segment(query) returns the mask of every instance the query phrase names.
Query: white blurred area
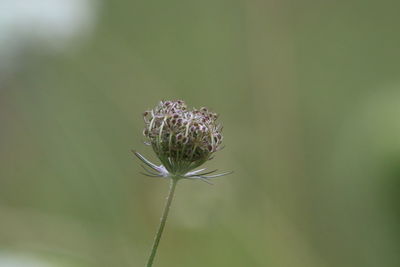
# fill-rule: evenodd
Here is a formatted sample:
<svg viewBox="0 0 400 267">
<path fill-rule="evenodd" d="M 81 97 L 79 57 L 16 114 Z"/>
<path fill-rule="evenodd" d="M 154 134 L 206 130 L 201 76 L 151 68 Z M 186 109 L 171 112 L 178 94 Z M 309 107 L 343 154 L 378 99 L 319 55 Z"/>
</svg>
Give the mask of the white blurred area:
<svg viewBox="0 0 400 267">
<path fill-rule="evenodd" d="M 8 65 L 18 59 L 18 54 L 22 53 L 26 47 L 34 46 L 43 51 L 59 51 L 67 48 L 85 39 L 93 29 L 97 7 L 95 0 L 0 0 L 0 67 L 4 67 L 4 63 Z"/>
<path fill-rule="evenodd" d="M 55 265 L 52 265 L 41 260 L 35 257 L 23 254 L 3 253 L 0 252 L 0 267 L 55 267 Z"/>
</svg>

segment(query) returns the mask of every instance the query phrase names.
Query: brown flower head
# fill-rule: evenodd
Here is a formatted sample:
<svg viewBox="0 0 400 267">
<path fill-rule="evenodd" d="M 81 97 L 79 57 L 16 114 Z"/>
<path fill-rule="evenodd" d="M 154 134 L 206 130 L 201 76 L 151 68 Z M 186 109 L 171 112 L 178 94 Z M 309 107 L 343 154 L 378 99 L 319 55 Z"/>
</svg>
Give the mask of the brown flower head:
<svg viewBox="0 0 400 267">
<path fill-rule="evenodd" d="M 212 158 L 213 153 L 221 149 L 222 139 L 222 126 L 217 121 L 218 115 L 203 107 L 199 109 L 188 109 L 185 103 L 179 99 L 175 101 L 162 101 L 153 109 L 143 113 L 145 125 L 143 133 L 147 140 L 162 163 L 162 165 L 158 166 L 150 162 L 137 152 L 135 153 L 147 166 L 156 171 L 156 173 L 147 171 L 147 175 L 154 176 L 168 176 L 188 178 L 200 178 L 204 179 L 217 177 L 225 175 L 231 172 L 208 176 L 204 176 L 210 172 L 200 174 L 204 169 L 193 171 L 192 170 L 200 166 L 208 160 Z"/>
<path fill-rule="evenodd" d="M 169 172 L 181 175 L 199 166 L 209 159 L 213 153 L 220 149 L 223 137 L 221 132 L 222 128 L 217 122 L 218 114 L 209 111 L 206 107 L 189 110 L 183 101 L 178 100 L 176 101 L 162 101 L 153 109 L 144 113 L 145 128 L 143 132 L 148 139 L 158 157 Z"/>
</svg>

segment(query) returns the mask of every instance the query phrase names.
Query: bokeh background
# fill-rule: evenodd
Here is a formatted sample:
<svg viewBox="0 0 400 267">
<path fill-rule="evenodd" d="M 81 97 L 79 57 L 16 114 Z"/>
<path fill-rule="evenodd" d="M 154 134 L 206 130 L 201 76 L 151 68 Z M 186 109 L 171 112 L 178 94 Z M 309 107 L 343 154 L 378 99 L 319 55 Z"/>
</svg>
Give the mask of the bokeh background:
<svg viewBox="0 0 400 267">
<path fill-rule="evenodd" d="M 140 166 L 129 150 L 134 148 L 156 161 L 151 150 L 143 144 L 141 113 L 164 99 L 183 99 L 192 107 L 207 106 L 219 113 L 224 126 L 225 147 L 207 167 L 236 171 L 233 175 L 216 180 L 213 186 L 198 182 L 183 182 L 179 184 L 155 266 L 304 267 L 400 267 L 400 18 L 398 1 L 236 0 L 171 1 L 1 0 L 0 5 L 0 267 L 129 267 L 144 266 L 160 216 L 168 187 L 167 181 L 148 178 L 139 174 Z"/>
</svg>

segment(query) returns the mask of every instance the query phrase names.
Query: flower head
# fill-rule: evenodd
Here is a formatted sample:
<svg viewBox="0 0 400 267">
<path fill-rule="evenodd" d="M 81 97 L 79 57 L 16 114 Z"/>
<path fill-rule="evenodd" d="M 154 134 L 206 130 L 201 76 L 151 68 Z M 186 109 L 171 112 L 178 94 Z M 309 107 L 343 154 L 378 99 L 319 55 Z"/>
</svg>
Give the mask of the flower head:
<svg viewBox="0 0 400 267">
<path fill-rule="evenodd" d="M 170 175 L 184 177 L 188 177 L 193 175 L 200 176 L 199 171 L 190 172 L 212 158 L 213 153 L 221 149 L 222 139 L 222 126 L 217 121 L 218 115 L 203 107 L 199 109 L 188 109 L 185 103 L 180 100 L 175 101 L 162 101 L 153 109 L 143 113 L 145 125 L 143 133 L 156 154 L 162 163 L 159 167 L 164 169 Z M 134 153 L 143 160 L 144 157 L 136 152 Z"/>
</svg>

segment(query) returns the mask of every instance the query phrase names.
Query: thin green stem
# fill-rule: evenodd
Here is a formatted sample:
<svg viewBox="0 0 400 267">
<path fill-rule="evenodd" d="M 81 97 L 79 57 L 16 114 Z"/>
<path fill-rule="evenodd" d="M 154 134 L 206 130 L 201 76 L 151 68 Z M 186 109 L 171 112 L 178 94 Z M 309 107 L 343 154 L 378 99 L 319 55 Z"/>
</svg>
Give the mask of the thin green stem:
<svg viewBox="0 0 400 267">
<path fill-rule="evenodd" d="M 174 177 L 171 179 L 169 192 L 167 198 L 164 209 L 161 219 L 154 241 L 149 258 L 148 259 L 146 267 L 151 267 L 153 264 L 154 259 L 156 255 L 157 249 L 164 229 L 168 215 L 169 211 L 173 198 L 178 179 Z"/>
</svg>

